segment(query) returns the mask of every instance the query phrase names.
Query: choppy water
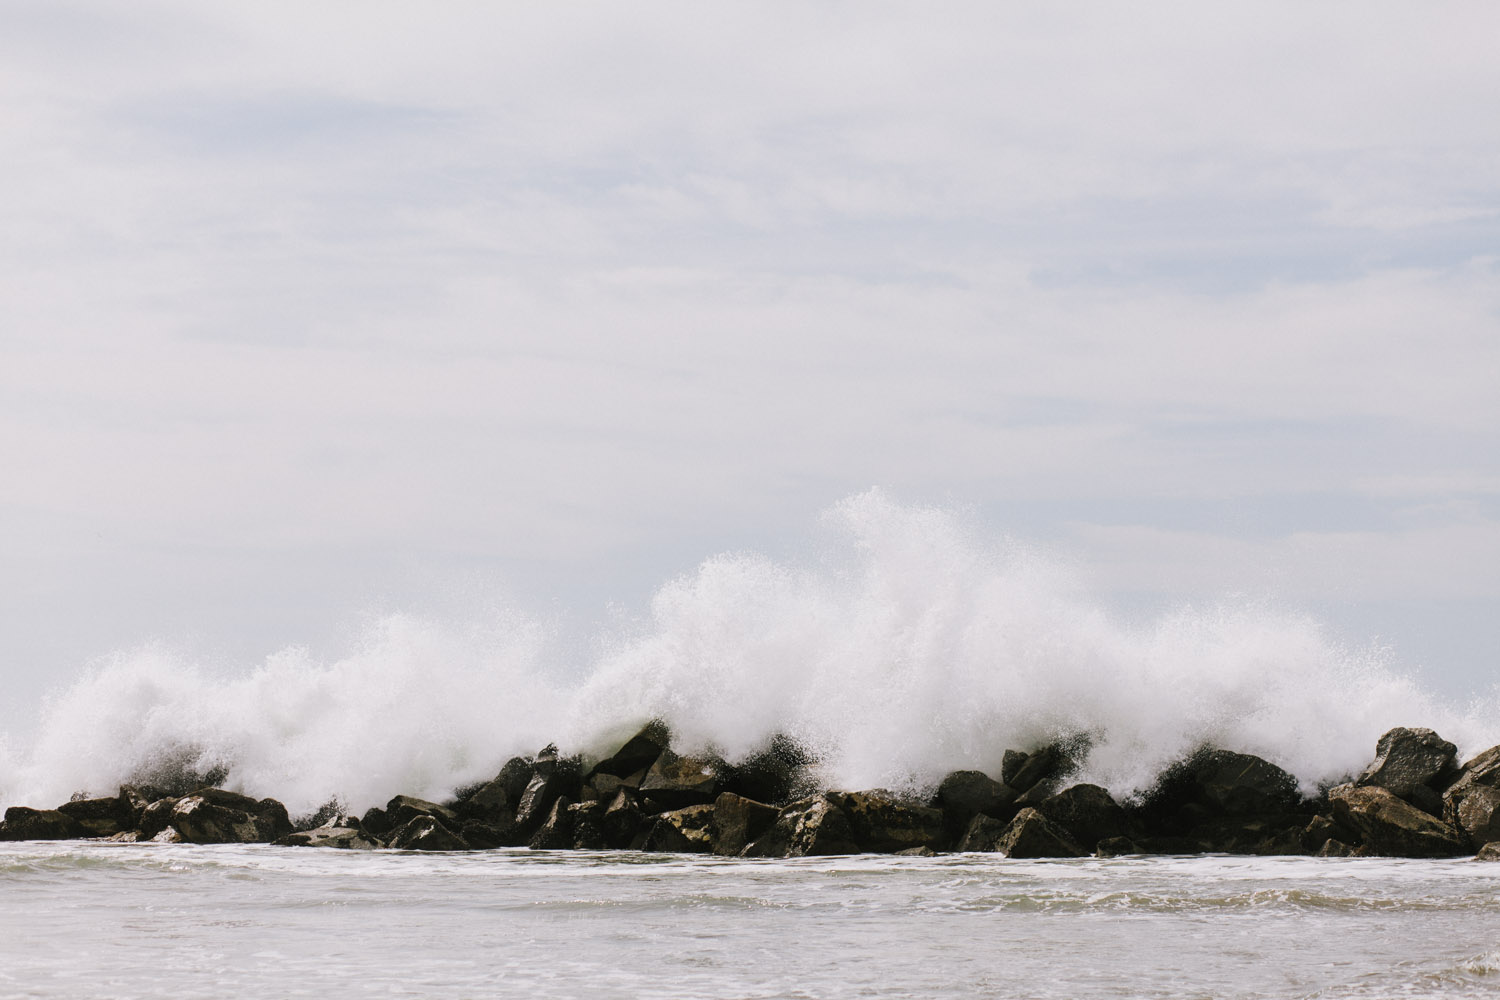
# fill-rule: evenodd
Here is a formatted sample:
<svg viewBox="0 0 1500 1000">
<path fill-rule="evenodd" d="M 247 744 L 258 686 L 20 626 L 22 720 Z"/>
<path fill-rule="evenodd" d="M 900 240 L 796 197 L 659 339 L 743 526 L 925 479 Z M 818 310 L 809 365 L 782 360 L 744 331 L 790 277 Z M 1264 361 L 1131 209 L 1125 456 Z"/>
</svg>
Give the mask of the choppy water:
<svg viewBox="0 0 1500 1000">
<path fill-rule="evenodd" d="M 442 856 L 223 846 L 0 843 L 0 997 L 402 996 L 571 998 L 926 997 L 1500 997 L 1500 865 L 1468 861 L 1272 858 L 1127 858 L 1038 862 L 966 854 L 928 859 L 880 857 L 754 861 L 629 854 L 507 851 Z"/>
</svg>

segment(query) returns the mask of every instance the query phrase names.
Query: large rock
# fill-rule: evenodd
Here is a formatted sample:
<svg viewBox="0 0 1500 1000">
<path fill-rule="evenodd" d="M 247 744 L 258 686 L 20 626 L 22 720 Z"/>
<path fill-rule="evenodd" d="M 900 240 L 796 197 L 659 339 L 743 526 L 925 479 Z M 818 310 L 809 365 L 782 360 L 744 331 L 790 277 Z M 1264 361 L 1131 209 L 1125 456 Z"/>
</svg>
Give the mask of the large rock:
<svg viewBox="0 0 1500 1000">
<path fill-rule="evenodd" d="M 173 813 L 179 800 L 175 797 L 155 799 L 143 809 L 137 820 L 137 830 L 142 841 L 150 841 L 165 830 L 170 828 Z"/>
<path fill-rule="evenodd" d="M 14 806 L 6 809 L 4 822 L 0 824 L 0 840 L 11 841 L 76 839 L 91 836 L 90 832 L 75 818 L 57 810 L 39 810 L 22 806 Z"/>
<path fill-rule="evenodd" d="M 1283 769 L 1257 756 L 1218 749 L 1204 748 L 1166 769 L 1134 813 L 1150 837 L 1179 837 L 1200 826 L 1226 817 L 1287 814 L 1304 810 L 1295 779 Z"/>
<path fill-rule="evenodd" d="M 1070 833 L 1077 844 L 1091 850 L 1102 840 L 1125 834 L 1127 822 L 1124 810 L 1115 802 L 1106 789 L 1096 785 L 1084 783 L 1072 786 L 1042 801 L 1035 807 L 1042 815 Z"/>
<path fill-rule="evenodd" d="M 98 837 L 109 837 L 135 827 L 136 813 L 131 798 L 123 791 L 115 796 L 74 800 L 59 806 L 58 811 L 73 818 L 88 831 L 87 836 Z"/>
<path fill-rule="evenodd" d="M 641 809 L 632 791 L 621 789 L 606 808 L 601 821 L 606 846 L 615 849 L 639 849 L 653 821 Z"/>
<path fill-rule="evenodd" d="M 1500 789 L 1476 784 L 1467 789 L 1465 793 L 1447 799 L 1444 819 L 1465 833 L 1476 850 L 1487 843 L 1500 840 Z"/>
<path fill-rule="evenodd" d="M 1017 795 L 1014 789 L 991 778 L 982 772 L 973 770 L 960 770 L 948 774 L 941 782 L 932 800 L 932 805 L 942 811 L 945 821 L 945 829 L 949 838 L 955 841 L 963 836 L 975 815 L 982 814 L 1006 821 L 1012 817 L 1015 811 L 1012 805 Z"/>
<path fill-rule="evenodd" d="M 384 810 L 387 824 L 392 829 L 403 827 L 416 817 L 426 815 L 435 816 L 447 829 L 456 830 L 461 826 L 462 820 L 456 811 L 448 807 L 429 801 L 406 795 L 396 795 L 388 802 Z"/>
<path fill-rule="evenodd" d="M 594 765 L 584 779 L 591 779 L 597 775 L 606 775 L 618 778 L 625 778 L 650 768 L 670 745 L 670 732 L 665 724 L 657 719 L 648 723 L 610 756 Z"/>
<path fill-rule="evenodd" d="M 284 805 L 273 799 L 256 799 L 223 789 L 205 788 L 177 800 L 168 821 L 185 842 L 202 844 L 225 843 L 268 843 L 294 832 Z"/>
<path fill-rule="evenodd" d="M 555 745 L 549 745 L 538 754 L 532 765 L 532 774 L 519 800 L 515 821 L 518 828 L 527 833 L 535 831 L 548 817 L 556 800 L 565 796 L 570 802 L 578 800 L 581 784 L 579 759 L 560 756 Z"/>
<path fill-rule="evenodd" d="M 771 828 L 745 848 L 744 857 L 792 857 L 851 854 L 859 852 L 846 815 L 831 798 L 825 795 L 802 800 L 784 808 Z"/>
<path fill-rule="evenodd" d="M 1480 861 L 1500 861 L 1500 841 L 1485 844 L 1476 854 L 1476 859 Z"/>
<path fill-rule="evenodd" d="M 1402 799 L 1383 787 L 1346 784 L 1330 789 L 1329 796 L 1337 822 L 1357 830 L 1368 853 L 1402 857 L 1449 857 L 1465 854 L 1472 850 L 1465 837 L 1456 830 Z"/>
<path fill-rule="evenodd" d="M 753 800 L 732 792 L 723 792 L 716 799 L 714 805 L 713 836 L 713 852 L 727 856 L 739 856 L 750 843 L 759 837 L 775 823 L 781 811 L 774 806 Z"/>
<path fill-rule="evenodd" d="M 708 853 L 712 846 L 715 804 L 699 804 L 663 813 L 659 815 L 647 835 L 641 849 L 652 852 L 695 853 Z"/>
<path fill-rule="evenodd" d="M 1008 824 L 986 814 L 981 813 L 973 816 L 954 847 L 960 853 L 979 852 L 995 852 L 1001 837 L 1006 831 Z"/>
<path fill-rule="evenodd" d="M 940 809 L 903 803 L 883 791 L 864 791 L 831 795 L 848 818 L 854 842 L 864 851 L 879 853 L 895 853 L 917 847 L 935 847 L 945 840 L 944 816 Z"/>
<path fill-rule="evenodd" d="M 393 834 L 388 844 L 393 849 L 438 852 L 464 851 L 470 849 L 470 845 L 457 834 L 445 826 L 436 816 L 424 813 L 415 816 Z"/>
<path fill-rule="evenodd" d="M 296 831 L 274 841 L 275 846 L 316 847 L 352 850 L 374 850 L 378 845 L 356 827 L 332 826 L 323 826 L 305 831 Z"/>
<path fill-rule="evenodd" d="M 779 733 L 771 737 L 763 747 L 733 763 L 719 762 L 719 791 L 728 791 L 752 800 L 780 806 L 815 794 L 818 790 L 809 768 L 815 761 L 814 755 L 791 737 Z"/>
<path fill-rule="evenodd" d="M 1429 812 L 1442 812 L 1437 800 L 1436 791 L 1451 781 L 1456 771 L 1456 747 L 1430 729 L 1397 727 L 1386 732 L 1378 739 L 1375 759 L 1354 782 L 1355 786 L 1383 788 Z"/>
<path fill-rule="evenodd" d="M 578 850 L 602 850 L 610 847 L 604 826 L 605 804 L 595 800 L 572 804 L 569 808 L 573 815 L 572 827 L 573 831 L 573 849 Z"/>
<path fill-rule="evenodd" d="M 999 838 L 994 849 L 1005 856 L 1013 858 L 1037 858 L 1078 857 L 1088 854 L 1069 835 L 1067 831 L 1055 824 L 1035 808 L 1023 808 L 1009 824 Z"/>
<path fill-rule="evenodd" d="M 533 850 L 560 850 L 572 848 L 574 843 L 574 826 L 577 820 L 577 813 L 569 810 L 573 803 L 565 795 L 555 799 L 546 819 L 532 835 L 528 846 Z"/>
<path fill-rule="evenodd" d="M 652 766 L 640 786 L 641 796 L 664 809 L 673 810 L 692 805 L 711 803 L 718 795 L 718 779 L 714 762 L 703 758 L 679 756 L 669 750 L 664 750 Z"/>
</svg>

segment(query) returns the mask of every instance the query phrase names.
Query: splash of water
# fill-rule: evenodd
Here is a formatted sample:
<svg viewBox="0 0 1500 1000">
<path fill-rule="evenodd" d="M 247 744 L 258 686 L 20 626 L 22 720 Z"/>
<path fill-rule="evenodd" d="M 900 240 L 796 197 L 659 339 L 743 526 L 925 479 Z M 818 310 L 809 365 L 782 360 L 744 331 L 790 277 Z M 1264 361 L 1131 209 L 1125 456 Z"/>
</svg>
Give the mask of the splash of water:
<svg viewBox="0 0 1500 1000">
<path fill-rule="evenodd" d="M 1006 747 L 1031 748 L 1063 735 L 1089 734 L 1093 745 L 1080 775 L 1123 795 L 1148 787 L 1164 766 L 1204 743 L 1260 754 L 1287 768 L 1309 787 L 1357 769 L 1370 757 L 1376 736 L 1393 725 L 1429 725 L 1469 750 L 1500 742 L 1499 711 L 1460 712 L 1431 698 L 1374 651 L 1349 651 L 1304 616 L 1248 604 L 1182 609 L 1146 624 L 1120 622 L 1056 562 L 1022 546 L 978 536 L 950 511 L 902 506 L 873 491 L 838 503 L 825 517 L 839 544 L 807 564 L 750 554 L 719 555 L 658 590 L 646 618 L 602 638 L 603 651 L 580 680 L 568 680 L 544 624 L 518 614 L 480 628 L 395 616 L 371 624 L 357 649 L 328 663 L 288 648 L 243 677 L 217 677 L 159 646 L 120 654 L 49 702 L 36 744 L 24 755 L 0 747 L 0 802 L 55 803 L 80 790 L 104 794 L 173 750 L 228 769 L 227 785 L 283 799 L 294 813 L 310 811 L 333 795 L 357 809 L 401 791 L 440 798 L 457 785 L 491 776 L 507 756 L 556 740 L 566 748 L 600 752 L 649 717 L 665 719 L 684 749 L 712 746 L 733 758 L 755 750 L 774 733 L 786 733 L 818 752 L 824 781 L 837 787 L 924 787 L 960 766 L 996 773 Z"/>
</svg>

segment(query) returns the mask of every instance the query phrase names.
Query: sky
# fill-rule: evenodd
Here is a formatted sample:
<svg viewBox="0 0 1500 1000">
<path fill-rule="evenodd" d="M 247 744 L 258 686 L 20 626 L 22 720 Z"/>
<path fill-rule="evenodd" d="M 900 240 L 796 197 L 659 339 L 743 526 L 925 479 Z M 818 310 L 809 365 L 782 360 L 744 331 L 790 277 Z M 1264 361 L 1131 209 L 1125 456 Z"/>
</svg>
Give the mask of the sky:
<svg viewBox="0 0 1500 1000">
<path fill-rule="evenodd" d="M 1374 642 L 1453 699 L 1500 680 L 1500 7 L 1486 3 L 1193 4 L 571 3 L 567 5 L 0 0 L 0 677 L 0 730 L 24 731 L 41 700 L 114 650 L 160 640 L 245 668 L 286 645 L 330 643 L 362 613 L 498 601 L 557 614 L 584 632 L 612 604 L 641 607 L 660 584 L 721 550 L 796 551 L 829 505 L 876 486 L 904 503 L 950 505 L 983 528 L 1057 551 L 1124 615 L 1237 593 L 1305 609 L 1354 644 Z"/>
</svg>

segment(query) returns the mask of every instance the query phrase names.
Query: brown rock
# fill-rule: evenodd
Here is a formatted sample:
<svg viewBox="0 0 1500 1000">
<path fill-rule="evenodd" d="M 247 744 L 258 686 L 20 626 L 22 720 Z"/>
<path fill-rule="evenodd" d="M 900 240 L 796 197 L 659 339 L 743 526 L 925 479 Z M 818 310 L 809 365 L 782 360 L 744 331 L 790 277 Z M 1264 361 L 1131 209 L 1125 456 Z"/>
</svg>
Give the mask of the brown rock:
<svg viewBox="0 0 1500 1000">
<path fill-rule="evenodd" d="M 749 799 L 732 792 L 724 792 L 717 797 L 714 804 L 713 839 L 713 852 L 727 856 L 739 856 L 748 844 L 760 836 L 775 823 L 780 813 L 776 807 Z"/>
<path fill-rule="evenodd" d="M 863 791 L 831 795 L 847 816 L 854 842 L 864 851 L 879 853 L 895 853 L 917 847 L 934 847 L 944 841 L 944 815 L 939 809 L 900 802 L 884 791 Z"/>
<path fill-rule="evenodd" d="M 769 830 L 746 847 L 743 857 L 792 857 L 849 854 L 858 853 L 847 816 L 829 796 L 816 796 L 785 807 Z"/>
<path fill-rule="evenodd" d="M 1091 850 L 1102 840 L 1125 834 L 1126 814 L 1103 787 L 1090 784 L 1079 784 L 1070 787 L 1042 801 L 1036 808 L 1044 816 L 1068 832 L 1076 843 Z"/>
<path fill-rule="evenodd" d="M 59 806 L 58 811 L 70 816 L 88 831 L 87 836 L 98 837 L 108 837 L 134 826 L 135 814 L 129 798 L 122 793 L 115 796 L 75 800 Z"/>
<path fill-rule="evenodd" d="M 1454 777 L 1456 747 L 1430 729 L 1397 727 L 1383 734 L 1377 742 L 1376 758 L 1354 782 L 1356 786 L 1379 787 L 1431 811 L 1434 790 Z"/>
<path fill-rule="evenodd" d="M 91 836 L 90 832 L 76 818 L 56 810 L 39 810 L 22 806 L 14 806 L 6 809 L 4 821 L 0 825 L 0 840 L 12 841 L 76 839 Z"/>
<path fill-rule="evenodd" d="M 660 814 L 648 833 L 641 849 L 650 852 L 707 853 L 712 847 L 715 804 L 699 804 Z"/>
<path fill-rule="evenodd" d="M 470 850 L 470 845 L 442 824 L 433 814 L 422 813 L 415 816 L 392 835 L 389 845 L 393 849 L 438 852 L 446 852 Z"/>
<path fill-rule="evenodd" d="M 1359 832 L 1368 853 L 1402 857 L 1448 857 L 1466 854 L 1472 849 L 1462 834 L 1382 787 L 1345 784 L 1330 790 L 1329 798 L 1338 822 Z"/>
<path fill-rule="evenodd" d="M 1047 858 L 1084 856 L 1088 853 L 1078 846 L 1065 830 L 1050 821 L 1036 809 L 1026 808 L 1021 810 L 1006 828 L 997 842 L 995 850 L 1011 858 Z"/>
<path fill-rule="evenodd" d="M 669 750 L 664 750 L 649 770 L 639 789 L 643 798 L 656 802 L 662 807 L 675 810 L 686 806 L 711 803 L 718 795 L 718 780 L 713 762 L 702 758 L 681 757 Z"/>
</svg>

